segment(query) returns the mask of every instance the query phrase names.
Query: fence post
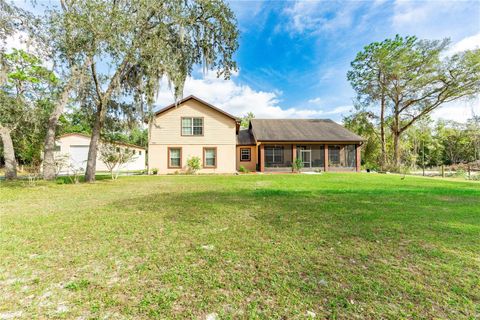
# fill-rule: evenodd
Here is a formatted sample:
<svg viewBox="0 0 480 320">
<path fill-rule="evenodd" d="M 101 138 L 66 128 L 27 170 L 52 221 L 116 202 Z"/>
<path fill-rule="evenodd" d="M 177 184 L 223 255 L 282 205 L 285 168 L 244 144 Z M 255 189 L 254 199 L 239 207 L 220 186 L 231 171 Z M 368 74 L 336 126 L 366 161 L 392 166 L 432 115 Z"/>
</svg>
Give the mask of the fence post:
<svg viewBox="0 0 480 320">
<path fill-rule="evenodd" d="M 471 170 L 470 165 L 467 165 L 468 173 L 468 177 L 470 181 L 471 178 Z"/>
<path fill-rule="evenodd" d="M 444 164 L 442 164 L 441 169 L 442 178 L 445 178 L 445 169 Z"/>
</svg>

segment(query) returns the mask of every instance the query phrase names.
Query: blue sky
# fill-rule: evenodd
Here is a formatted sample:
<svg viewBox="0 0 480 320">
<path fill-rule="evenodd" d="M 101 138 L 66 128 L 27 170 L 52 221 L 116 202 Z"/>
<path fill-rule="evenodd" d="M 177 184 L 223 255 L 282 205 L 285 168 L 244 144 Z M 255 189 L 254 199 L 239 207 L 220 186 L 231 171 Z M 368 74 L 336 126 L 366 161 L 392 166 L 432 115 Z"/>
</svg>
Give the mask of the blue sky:
<svg viewBox="0 0 480 320">
<path fill-rule="evenodd" d="M 185 95 L 195 94 L 238 116 L 251 111 L 259 117 L 304 117 L 331 118 L 338 121 L 351 109 L 354 93 L 346 79 L 346 73 L 357 52 L 370 43 L 399 35 L 415 35 L 421 38 L 433 39 L 450 38 L 452 42 L 451 52 L 480 46 L 480 1 L 268 1 L 250 1 L 230 0 L 229 2 L 237 17 L 241 33 L 239 50 L 236 55 L 240 71 L 228 83 L 215 79 L 213 75 L 197 73 L 187 81 Z M 480 115 L 480 102 L 477 100 L 452 104 L 436 112 L 434 116 L 462 121 L 471 115 L 472 108 Z M 171 93 L 164 92 L 159 99 L 160 104 L 172 101 Z"/>
<path fill-rule="evenodd" d="M 351 111 L 355 94 L 346 79 L 346 74 L 355 55 L 367 44 L 400 35 L 415 35 L 420 38 L 433 39 L 451 38 L 452 43 L 449 53 L 480 47 L 480 1 L 399 1 L 374 0 L 370 1 L 267 1 L 227 0 L 237 17 L 240 31 L 239 49 L 235 56 L 240 70 L 228 81 L 216 78 L 214 73 L 202 74 L 200 66 L 186 82 L 184 96 L 193 94 L 237 116 L 241 116 L 250 111 L 258 118 L 330 118 L 338 122 Z M 480 97 L 469 101 L 458 101 L 445 106 L 433 113 L 433 117 L 463 121 L 472 116 L 472 110 L 480 116 Z M 159 107 L 173 102 L 173 93 L 164 80 L 157 101 Z M 39 3 L 50 5 L 59 3 L 53 0 L 40 0 Z M 15 0 L 18 5 L 24 6 L 30 2 L 23 0 Z"/>
</svg>

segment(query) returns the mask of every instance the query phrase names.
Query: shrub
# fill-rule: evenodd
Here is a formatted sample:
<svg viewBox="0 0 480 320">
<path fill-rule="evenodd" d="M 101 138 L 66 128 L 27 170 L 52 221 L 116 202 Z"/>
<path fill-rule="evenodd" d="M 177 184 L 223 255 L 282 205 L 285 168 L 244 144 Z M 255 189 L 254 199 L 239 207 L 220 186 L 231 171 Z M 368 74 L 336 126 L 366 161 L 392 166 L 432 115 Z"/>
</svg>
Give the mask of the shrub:
<svg viewBox="0 0 480 320">
<path fill-rule="evenodd" d="M 152 174 L 155 175 L 159 174 L 158 173 L 158 169 L 157 168 L 153 168 L 152 170 Z"/>
<path fill-rule="evenodd" d="M 461 169 L 457 169 L 454 174 L 455 177 L 461 177 L 465 178 L 466 177 L 466 173 L 465 170 Z"/>
<path fill-rule="evenodd" d="M 193 174 L 195 174 L 201 167 L 201 161 L 199 157 L 195 156 L 188 158 L 187 163 L 188 173 Z"/>
<path fill-rule="evenodd" d="M 475 181 L 480 181 L 480 173 L 476 173 L 478 174 L 472 174 L 469 179 Z"/>
<path fill-rule="evenodd" d="M 103 143 L 100 148 L 100 158 L 105 165 L 108 169 L 111 175 L 112 180 L 118 179 L 121 169 L 127 164 L 135 160 L 135 155 L 133 151 L 128 148 L 121 148 L 112 143 Z"/>
<path fill-rule="evenodd" d="M 247 169 L 242 165 L 241 167 L 240 165 L 239 172 L 245 173 L 247 173 L 251 172 Z"/>
<path fill-rule="evenodd" d="M 300 172 L 300 171 L 304 166 L 302 160 L 300 158 L 296 158 L 294 162 L 292 164 L 292 171 L 294 172 L 298 172 L 296 173 Z"/>
</svg>

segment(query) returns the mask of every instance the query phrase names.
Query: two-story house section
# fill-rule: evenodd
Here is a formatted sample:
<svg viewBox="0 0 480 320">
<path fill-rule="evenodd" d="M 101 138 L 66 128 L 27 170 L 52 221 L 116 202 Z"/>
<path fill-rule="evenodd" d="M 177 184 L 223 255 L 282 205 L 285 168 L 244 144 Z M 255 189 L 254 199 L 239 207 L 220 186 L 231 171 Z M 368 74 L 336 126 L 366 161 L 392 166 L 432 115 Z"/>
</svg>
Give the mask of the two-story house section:
<svg viewBox="0 0 480 320">
<path fill-rule="evenodd" d="M 359 171 L 361 162 L 361 146 L 364 139 L 330 119 L 251 119 L 248 128 L 239 129 L 239 119 L 208 103 L 192 95 L 158 111 L 155 115 L 148 152 L 149 169 L 157 169 L 158 174 L 164 174 L 187 171 L 187 160 L 192 157 L 199 157 L 202 165 L 201 173 L 234 173 L 238 170 L 243 170 L 266 172 L 291 172 L 294 163 L 301 162 L 302 171 Z"/>
<path fill-rule="evenodd" d="M 236 136 L 239 129 L 239 119 L 194 96 L 190 96 L 181 100 L 176 104 L 170 105 L 156 112 L 152 128 L 148 154 L 149 168 L 157 169 L 159 174 L 182 172 L 187 170 L 187 160 L 191 157 L 199 157 L 202 165 L 200 173 L 236 173 Z"/>
</svg>

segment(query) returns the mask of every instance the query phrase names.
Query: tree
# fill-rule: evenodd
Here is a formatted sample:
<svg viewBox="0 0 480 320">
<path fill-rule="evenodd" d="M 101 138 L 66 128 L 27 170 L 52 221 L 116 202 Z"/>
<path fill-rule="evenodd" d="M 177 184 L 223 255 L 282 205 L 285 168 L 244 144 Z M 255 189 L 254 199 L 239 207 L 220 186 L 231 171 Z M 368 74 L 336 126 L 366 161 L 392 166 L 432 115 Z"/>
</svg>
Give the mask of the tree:
<svg viewBox="0 0 480 320">
<path fill-rule="evenodd" d="M 7 180 L 15 179 L 17 174 L 16 169 L 16 162 L 15 155 L 11 133 L 12 130 L 11 125 L 15 123 L 17 114 L 15 106 L 16 101 L 8 94 L 4 90 L 0 90 L 0 136 L 3 146 L 3 153 L 5 161 L 5 176 Z M 22 13 L 19 9 L 9 4 L 4 0 L 0 0 L 0 42 L 2 42 L 2 46 L 0 46 L 0 86 L 3 88 L 7 85 L 9 69 L 5 60 L 5 49 L 3 44 L 9 36 L 11 36 L 18 31 Z"/>
<path fill-rule="evenodd" d="M 27 127 L 36 125 L 36 121 L 42 113 L 35 107 L 42 107 L 46 105 L 39 102 L 47 90 L 48 84 L 55 84 L 57 80 L 53 73 L 44 67 L 39 58 L 22 50 L 18 50 L 14 49 L 12 53 L 2 53 L 1 58 L 3 62 L 2 69 L 6 76 L 1 86 L 0 99 L 0 134 L 3 144 L 6 174 L 7 179 L 16 179 L 16 164 L 15 151 L 12 136 L 12 132 L 23 129 Z"/>
<path fill-rule="evenodd" d="M 351 64 L 352 70 L 348 71 L 347 78 L 350 82 L 352 86 L 357 93 L 357 98 L 360 105 L 366 105 L 379 103 L 379 116 L 378 116 L 380 131 L 379 135 L 381 146 L 381 151 L 380 166 L 383 170 L 387 163 L 387 157 L 385 125 L 387 102 L 387 84 L 388 62 L 391 51 L 388 44 L 375 42 L 365 47 L 364 50 L 358 53 L 355 59 Z M 359 113 L 360 119 L 366 120 L 366 113 Z M 367 116 L 371 119 L 377 118 L 372 113 Z"/>
<path fill-rule="evenodd" d="M 397 35 L 394 39 L 389 39 L 371 46 L 358 54 L 352 65 L 353 70 L 349 72 L 348 77 L 354 88 L 361 95 L 372 101 L 378 100 L 378 91 L 383 92 L 387 100 L 386 106 L 389 110 L 390 128 L 393 138 L 394 151 L 393 162 L 395 168 L 399 169 L 401 152 L 400 147 L 402 134 L 417 121 L 423 118 L 445 103 L 466 97 L 470 97 L 480 92 L 480 50 L 467 51 L 442 59 L 441 55 L 449 45 L 449 40 L 419 40 L 415 37 L 401 37 Z M 382 70 L 381 82 L 373 78 L 373 74 L 378 74 L 378 68 L 370 63 L 368 57 L 372 55 L 379 59 Z"/>
<path fill-rule="evenodd" d="M 112 143 L 104 142 L 100 148 L 100 160 L 105 163 L 111 175 L 112 180 L 116 180 L 118 177 L 120 172 L 124 165 L 134 160 L 135 155 L 133 151 L 128 148 L 122 147 Z"/>
<path fill-rule="evenodd" d="M 344 126 L 366 139 L 361 149 L 362 154 L 361 158 L 364 165 L 369 169 L 379 169 L 379 163 L 381 169 L 384 162 L 382 161 L 383 153 L 379 154 L 380 142 L 380 136 L 379 131 L 374 121 L 376 117 L 373 113 L 366 110 L 361 106 L 356 106 L 356 113 L 355 113 L 343 118 L 343 122 Z"/>
<path fill-rule="evenodd" d="M 191 72 L 194 65 L 203 64 L 204 73 L 208 69 L 217 71 L 217 76 L 229 79 L 232 71 L 236 70 L 236 64 L 232 57 L 238 46 L 238 32 L 234 15 L 228 6 L 221 0 L 180 2 L 168 0 L 167 5 L 148 2 L 147 9 L 147 16 L 150 16 L 149 10 L 154 13 L 153 21 L 156 21 L 142 37 L 147 37 L 148 41 L 138 42 L 138 53 L 132 61 L 122 80 L 122 85 L 126 91 L 132 93 L 144 120 L 148 122 L 147 139 L 150 143 L 152 126 L 155 126 L 153 107 L 159 88 L 159 82 L 164 76 L 169 82 L 169 86 L 173 86 L 175 102 L 182 95 L 185 79 Z M 139 20 L 145 19 L 141 9 L 139 15 Z M 152 23 L 148 22 L 147 27 Z"/>
<path fill-rule="evenodd" d="M 468 162 L 475 160 L 475 150 L 472 145 L 472 140 L 468 130 L 465 124 L 460 123 L 453 121 L 439 121 L 436 128 L 437 136 L 443 148 L 443 159 L 445 164 L 456 164 Z"/>
<path fill-rule="evenodd" d="M 85 57 L 88 62 L 88 69 L 95 88 L 96 109 L 85 176 L 87 182 L 95 181 L 95 167 L 97 148 L 108 107 L 108 103 L 121 97 L 128 86 L 139 96 L 146 95 L 150 106 L 162 76 L 166 76 L 175 88 L 175 99 L 181 94 L 184 82 L 195 64 L 203 63 L 205 68 L 216 69 L 219 75 L 228 78 L 236 66 L 233 60 L 233 54 L 237 47 L 238 34 L 233 13 L 222 0 L 204 1 L 178 1 L 174 0 L 162 1 L 145 0 L 131 1 L 103 1 L 90 0 L 86 1 L 62 1 L 62 11 L 58 16 L 56 26 L 62 26 L 65 30 L 64 34 L 75 38 L 73 42 L 66 47 L 69 55 Z"/>
<path fill-rule="evenodd" d="M 467 120 L 467 131 L 471 141 L 473 153 L 474 154 L 473 159 L 474 161 L 479 160 L 480 160 L 480 116 L 473 114 L 472 118 Z"/>
<path fill-rule="evenodd" d="M 87 71 L 92 61 L 89 48 L 92 40 L 92 35 L 88 33 L 79 33 L 75 26 L 75 16 L 70 10 L 70 6 L 81 6 L 81 1 L 62 1 L 59 9 L 49 7 L 46 11 L 46 16 L 42 18 L 43 25 L 33 36 L 40 38 L 40 42 L 46 54 L 56 67 L 56 72 L 63 81 L 57 85 L 56 95 L 53 100 L 54 104 L 48 119 L 47 127 L 44 144 L 43 175 L 44 179 L 49 180 L 55 179 L 56 175 L 56 168 L 54 155 L 55 147 L 56 132 L 59 120 L 70 100 L 71 96 L 75 91 L 78 93 L 82 93 Z"/>
<path fill-rule="evenodd" d="M 248 128 L 249 126 L 250 121 L 255 118 L 255 114 L 254 116 L 253 112 L 249 112 L 241 118 L 241 127 L 244 128 Z"/>
</svg>

